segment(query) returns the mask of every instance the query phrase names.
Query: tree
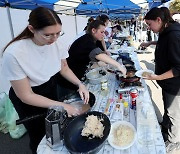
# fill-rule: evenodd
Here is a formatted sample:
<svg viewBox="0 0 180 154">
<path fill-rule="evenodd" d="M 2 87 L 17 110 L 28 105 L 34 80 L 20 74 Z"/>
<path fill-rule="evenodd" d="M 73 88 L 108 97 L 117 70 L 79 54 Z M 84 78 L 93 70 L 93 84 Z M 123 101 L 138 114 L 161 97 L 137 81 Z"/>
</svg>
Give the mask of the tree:
<svg viewBox="0 0 180 154">
<path fill-rule="evenodd" d="M 174 14 L 175 13 L 180 13 L 180 0 L 173 0 L 175 1 L 171 2 L 169 7 L 170 11 Z"/>
</svg>

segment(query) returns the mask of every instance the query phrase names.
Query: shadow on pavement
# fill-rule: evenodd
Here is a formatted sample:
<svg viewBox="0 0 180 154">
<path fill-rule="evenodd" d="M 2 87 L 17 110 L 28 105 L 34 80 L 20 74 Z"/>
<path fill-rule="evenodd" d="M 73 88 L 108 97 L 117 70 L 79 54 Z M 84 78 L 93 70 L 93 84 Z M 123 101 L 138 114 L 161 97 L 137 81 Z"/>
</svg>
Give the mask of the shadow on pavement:
<svg viewBox="0 0 180 154">
<path fill-rule="evenodd" d="M 140 62 L 145 64 L 147 69 L 149 69 L 153 71 L 155 70 L 155 64 L 153 63 L 149 63 L 149 62 L 145 60 L 141 60 Z"/>
<path fill-rule="evenodd" d="M 152 100 L 152 92 L 149 86 L 147 85 L 148 90 L 150 95 L 153 106 L 157 117 L 158 122 L 161 123 L 163 118 L 161 113 L 155 102 Z"/>
</svg>

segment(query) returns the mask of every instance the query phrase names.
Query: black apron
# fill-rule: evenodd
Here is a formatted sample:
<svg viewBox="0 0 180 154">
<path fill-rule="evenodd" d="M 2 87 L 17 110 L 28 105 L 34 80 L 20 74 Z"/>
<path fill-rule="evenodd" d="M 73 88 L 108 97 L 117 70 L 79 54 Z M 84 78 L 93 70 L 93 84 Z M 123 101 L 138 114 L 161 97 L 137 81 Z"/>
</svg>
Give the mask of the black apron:
<svg viewBox="0 0 180 154">
<path fill-rule="evenodd" d="M 36 154 L 37 147 L 41 140 L 45 134 L 45 118 L 47 111 L 47 109 L 33 106 L 23 103 L 16 95 L 12 87 L 11 86 L 9 93 L 9 97 L 11 100 L 18 114 L 20 119 L 25 119 L 33 116 L 35 117 L 38 115 L 43 115 L 43 116 L 29 120 L 23 123 L 27 130 L 29 134 L 30 140 L 30 147 L 32 151 L 33 154 Z M 57 101 L 57 92 L 56 87 L 57 89 L 57 83 L 55 77 L 52 77 L 50 80 L 43 84 L 39 86 L 32 87 L 33 92 L 40 95 L 48 98 Z"/>
</svg>

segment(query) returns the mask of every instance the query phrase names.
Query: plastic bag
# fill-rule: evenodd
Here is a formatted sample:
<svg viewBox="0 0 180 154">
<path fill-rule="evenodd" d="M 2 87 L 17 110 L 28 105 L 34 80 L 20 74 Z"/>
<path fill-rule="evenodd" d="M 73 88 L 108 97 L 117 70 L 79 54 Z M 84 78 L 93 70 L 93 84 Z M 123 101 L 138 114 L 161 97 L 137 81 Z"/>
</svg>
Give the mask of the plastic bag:
<svg viewBox="0 0 180 154">
<path fill-rule="evenodd" d="M 11 137 L 17 139 L 24 135 L 26 132 L 26 130 L 23 124 L 19 125 L 16 125 L 16 120 L 20 118 L 19 117 L 12 103 L 7 94 L 3 93 L 1 93 L 0 102 L 1 105 L 0 110 L 2 110 L 2 113 L 0 119 L 1 119 L 0 124 L 0 131 L 4 132 L 5 133 L 9 132 Z"/>
<path fill-rule="evenodd" d="M 4 133 L 8 133 L 8 126 L 5 119 L 6 114 L 5 113 L 5 104 L 6 100 L 4 96 L 6 94 L 4 93 L 0 93 L 0 131 Z"/>
</svg>

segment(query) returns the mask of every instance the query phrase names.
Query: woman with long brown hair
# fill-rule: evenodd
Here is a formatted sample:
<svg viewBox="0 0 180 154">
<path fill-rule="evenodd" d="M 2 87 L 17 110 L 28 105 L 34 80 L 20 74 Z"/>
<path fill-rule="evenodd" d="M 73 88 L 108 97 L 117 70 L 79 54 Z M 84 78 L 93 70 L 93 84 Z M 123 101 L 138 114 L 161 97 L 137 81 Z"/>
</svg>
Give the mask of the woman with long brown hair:
<svg viewBox="0 0 180 154">
<path fill-rule="evenodd" d="M 151 30 L 155 33 L 159 33 L 159 37 L 156 44 L 155 55 L 155 74 L 147 76 L 147 79 L 152 80 L 156 80 L 159 85 L 162 89 L 162 93 L 164 105 L 164 113 L 162 125 L 162 132 L 166 146 L 167 153 L 171 152 L 176 149 L 180 148 L 180 133 L 179 129 L 180 125 L 180 42 L 180 24 L 174 21 L 171 16 L 166 13 L 160 8 L 152 8 L 146 15 L 144 19 L 147 24 Z"/>
<path fill-rule="evenodd" d="M 52 106 L 63 106 L 65 110 L 67 110 L 69 116 L 77 115 L 80 114 L 80 111 L 71 105 L 60 102 L 57 100 L 56 91 L 56 81 L 53 76 L 60 71 L 61 75 L 78 87 L 81 98 L 83 99 L 85 103 L 88 103 L 89 97 L 89 92 L 77 77 L 73 73 L 69 68 L 66 62 L 66 59 L 68 56 L 67 50 L 63 48 L 63 43 L 59 37 L 61 32 L 62 24 L 60 19 L 56 13 L 52 10 L 40 7 L 35 9 L 30 13 L 28 22 L 29 22 L 28 26 L 24 30 L 24 31 L 9 43 L 5 48 L 3 55 L 3 61 L 2 72 L 10 82 L 12 87 L 10 88 L 9 95 L 10 98 L 21 119 L 35 115 L 39 114 L 46 113 L 48 108 Z M 37 147 L 42 138 L 45 134 L 45 121 L 44 117 L 36 119 L 24 123 L 30 137 L 30 147 L 33 153 L 36 153 Z"/>
</svg>

